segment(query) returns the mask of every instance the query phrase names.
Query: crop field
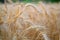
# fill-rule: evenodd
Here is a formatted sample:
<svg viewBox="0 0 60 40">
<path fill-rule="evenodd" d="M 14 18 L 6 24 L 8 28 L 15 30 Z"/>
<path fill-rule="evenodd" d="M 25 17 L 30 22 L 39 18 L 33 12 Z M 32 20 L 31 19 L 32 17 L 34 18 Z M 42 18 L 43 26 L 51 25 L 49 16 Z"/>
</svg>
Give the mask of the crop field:
<svg viewBox="0 0 60 40">
<path fill-rule="evenodd" d="M 54 4 L 50 3 L 46 4 L 46 3 L 41 2 L 37 4 L 31 3 L 24 3 L 26 4 L 22 3 L 18 3 L 14 4 L 16 3 L 10 4 L 9 4 L 4 5 L 6 4 L 0 4 L 0 40 L 59 40 L 60 38 L 60 3 L 52 3 Z"/>
</svg>

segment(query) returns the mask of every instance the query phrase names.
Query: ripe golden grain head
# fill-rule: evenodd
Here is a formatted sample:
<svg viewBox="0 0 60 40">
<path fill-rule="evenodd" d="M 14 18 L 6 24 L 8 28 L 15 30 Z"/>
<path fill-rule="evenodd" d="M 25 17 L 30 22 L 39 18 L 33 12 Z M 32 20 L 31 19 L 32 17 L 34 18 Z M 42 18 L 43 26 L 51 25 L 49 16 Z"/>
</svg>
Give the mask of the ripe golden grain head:
<svg viewBox="0 0 60 40">
<path fill-rule="evenodd" d="M 57 18 L 59 18 L 57 17 L 57 11 L 54 10 L 59 10 L 54 8 L 52 9 L 52 6 L 51 5 L 43 4 L 43 3 L 40 4 L 39 5 L 35 5 L 35 4 L 27 4 L 22 7 L 22 5 L 17 5 L 17 6 L 15 4 L 14 5 L 12 4 L 12 5 L 7 5 L 7 9 L 5 13 L 6 13 L 5 16 L 1 16 L 2 18 L 0 18 L 1 21 L 0 21 L 0 24 L 2 24 L 2 25 L 0 25 L 0 38 L 1 40 L 59 40 L 59 36 L 60 34 L 59 34 L 59 29 L 58 28 L 59 28 L 59 26 L 57 26 L 57 22 L 58 21 Z M 3 21 L 4 17 L 6 17 L 6 20 Z M 2 13 L 1 15 L 3 15 Z M 53 10 L 51 11 L 51 10 Z M 54 11 L 52 12 L 52 11 Z M 47 8 L 46 8 L 47 7 Z M 60 9 L 60 8 L 59 8 Z M 4 9 L 3 10 L 4 10 Z M 31 9 L 32 9 L 32 10 Z M 1 13 L 1 12 L 0 13 Z M 60 13 L 60 12 L 59 12 Z M 2 22 L 3 22 L 3 23 Z"/>
</svg>

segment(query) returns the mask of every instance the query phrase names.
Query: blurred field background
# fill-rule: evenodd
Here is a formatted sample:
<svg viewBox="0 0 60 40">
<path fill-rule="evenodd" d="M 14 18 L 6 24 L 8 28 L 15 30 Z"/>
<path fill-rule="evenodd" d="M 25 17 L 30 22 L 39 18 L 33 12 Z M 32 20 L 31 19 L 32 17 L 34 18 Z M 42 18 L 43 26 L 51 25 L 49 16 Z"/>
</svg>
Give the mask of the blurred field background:
<svg viewBox="0 0 60 40">
<path fill-rule="evenodd" d="M 60 0 L 0 0 L 0 40 L 60 40 Z"/>
</svg>

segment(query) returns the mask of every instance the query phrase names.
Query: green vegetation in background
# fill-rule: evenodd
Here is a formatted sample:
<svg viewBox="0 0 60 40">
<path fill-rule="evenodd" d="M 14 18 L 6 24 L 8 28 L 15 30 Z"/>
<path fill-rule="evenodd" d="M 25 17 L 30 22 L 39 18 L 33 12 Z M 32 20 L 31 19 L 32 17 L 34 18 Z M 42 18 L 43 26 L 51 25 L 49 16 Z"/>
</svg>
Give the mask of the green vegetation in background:
<svg viewBox="0 0 60 40">
<path fill-rule="evenodd" d="M 37 2 L 41 0 L 24 0 L 22 1 L 29 2 Z"/>
<path fill-rule="evenodd" d="M 55 3 L 56 2 L 60 2 L 60 0 L 43 0 L 46 2 L 50 2 Z"/>
<path fill-rule="evenodd" d="M 60 0 L 22 0 L 22 3 L 23 2 L 37 2 L 41 1 L 48 2 L 53 2 L 51 3 L 56 2 L 60 2 Z M 18 0 L 20 1 L 21 1 L 21 0 Z"/>
<path fill-rule="evenodd" d="M 20 1 L 21 2 L 28 2 L 26 3 L 31 2 L 40 2 L 38 1 L 50 2 L 54 3 L 55 2 L 60 2 L 60 0 L 11 0 L 14 2 Z M 1 3 L 4 3 L 4 0 L 0 0 Z"/>
<path fill-rule="evenodd" d="M 16 2 L 18 0 L 13 0 L 11 1 Z"/>
<path fill-rule="evenodd" d="M 0 0 L 0 3 L 4 3 L 4 0 Z"/>
</svg>

